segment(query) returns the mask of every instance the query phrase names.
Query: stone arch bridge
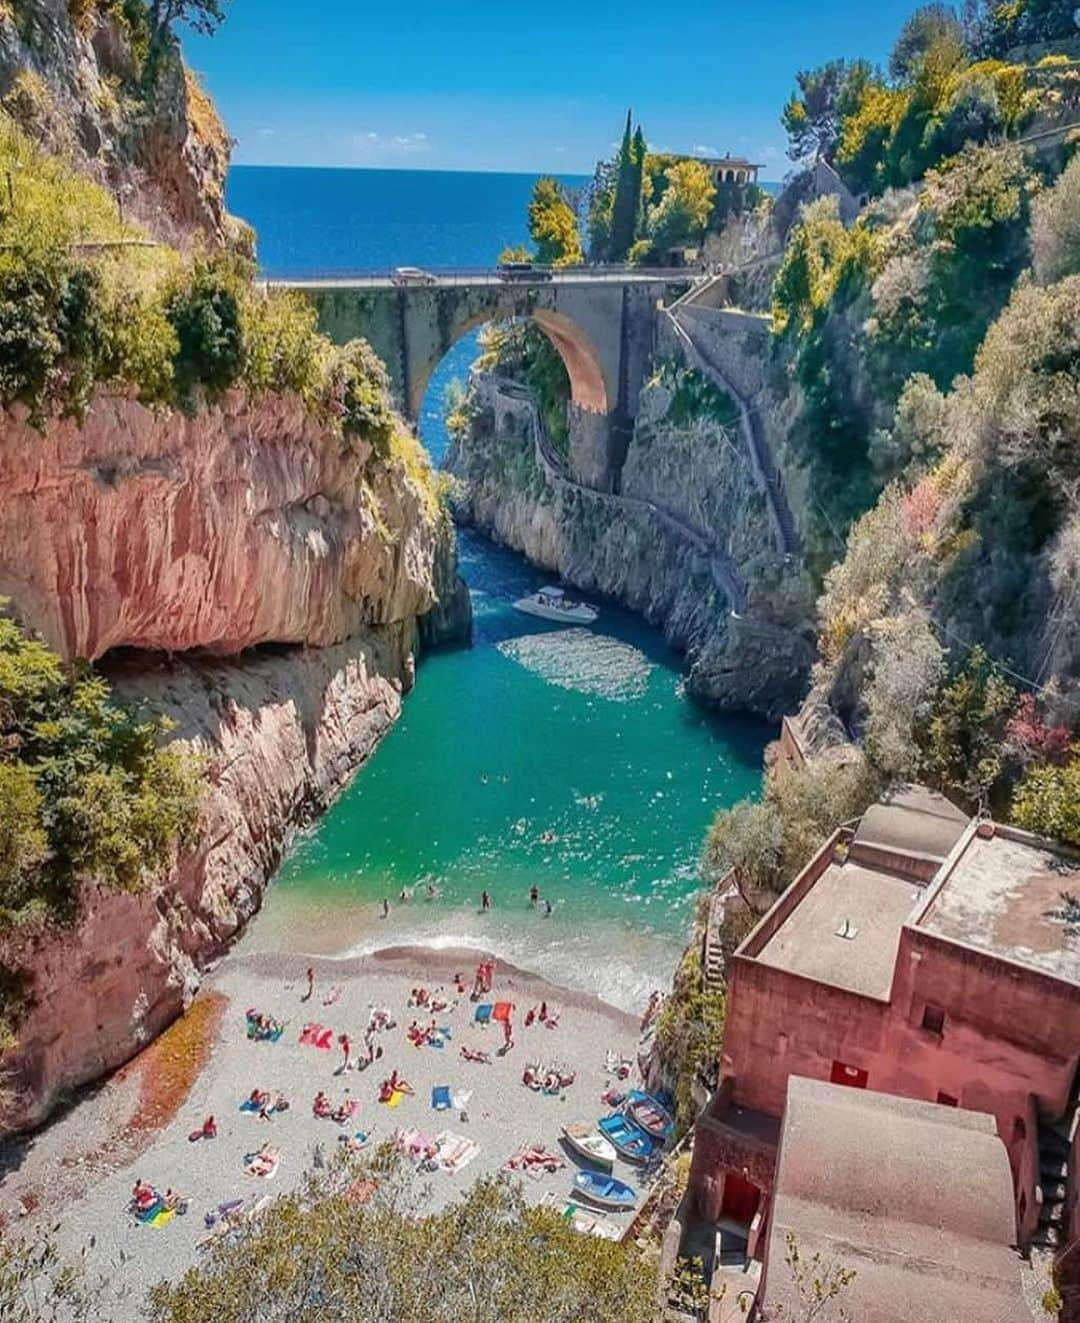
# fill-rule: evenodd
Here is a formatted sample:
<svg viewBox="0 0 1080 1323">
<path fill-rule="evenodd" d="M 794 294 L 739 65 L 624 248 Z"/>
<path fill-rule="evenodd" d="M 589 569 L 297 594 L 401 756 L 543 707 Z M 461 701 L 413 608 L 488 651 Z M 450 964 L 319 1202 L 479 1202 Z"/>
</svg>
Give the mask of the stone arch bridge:
<svg viewBox="0 0 1080 1323">
<path fill-rule="evenodd" d="M 362 335 L 388 367 L 398 398 L 412 420 L 416 420 L 431 372 L 451 346 L 479 324 L 514 317 L 529 318 L 548 336 L 566 366 L 571 388 L 569 415 L 571 468 L 577 481 L 602 491 L 616 491 L 653 345 L 658 307 L 686 291 L 692 275 L 686 271 L 633 269 L 619 272 L 582 270 L 558 271 L 546 279 L 525 273 L 508 280 L 497 272 L 463 272 L 430 277 L 430 283 L 394 284 L 389 276 L 285 283 L 304 292 L 316 305 L 321 330 L 339 344 Z"/>
</svg>

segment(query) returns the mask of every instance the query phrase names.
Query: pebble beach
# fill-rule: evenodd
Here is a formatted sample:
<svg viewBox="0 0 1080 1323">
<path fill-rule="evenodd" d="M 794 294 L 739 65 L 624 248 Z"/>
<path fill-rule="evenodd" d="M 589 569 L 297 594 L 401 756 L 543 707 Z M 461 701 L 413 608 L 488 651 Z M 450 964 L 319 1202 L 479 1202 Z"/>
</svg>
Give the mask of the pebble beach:
<svg viewBox="0 0 1080 1323">
<path fill-rule="evenodd" d="M 560 1139 L 563 1124 L 591 1122 L 609 1110 L 600 1097 L 608 1088 L 625 1088 L 610 1066 L 619 1059 L 637 1064 L 639 1020 L 583 992 L 567 990 L 497 961 L 491 989 L 478 1004 L 511 1003 L 515 1045 L 504 1053 L 502 1026 L 475 1024 L 476 1003 L 453 989 L 458 973 L 471 990 L 475 967 L 486 955 L 478 951 L 396 948 L 349 960 L 263 953 L 233 954 L 207 981 L 186 1017 L 126 1069 L 73 1104 L 64 1115 L 8 1155 L 0 1185 L 0 1210 L 12 1230 L 52 1226 L 60 1253 L 119 1284 L 110 1315 L 118 1319 L 144 1316 L 145 1291 L 161 1277 L 176 1277 L 199 1259 L 207 1215 L 240 1199 L 251 1202 L 289 1190 L 347 1141 L 376 1145 L 408 1130 L 444 1137 L 443 1150 L 468 1155 L 460 1169 L 425 1171 L 422 1178 L 432 1210 L 456 1200 L 478 1176 L 496 1173 L 525 1145 L 543 1145 L 565 1164 L 553 1172 L 522 1180 L 527 1199 L 564 1208 L 578 1164 Z M 153 1227 L 139 1223 L 127 1210 L 135 1179 L 180 1193 L 188 1210 Z M 433 1016 L 409 1006 L 410 993 L 419 985 L 450 1000 L 451 1008 L 433 1017 L 450 1034 L 442 1047 L 413 1046 L 406 1032 L 415 1019 L 428 1024 Z M 385 1008 L 397 1024 L 375 1036 L 382 1057 L 363 1069 L 354 1060 L 364 1054 L 363 1034 L 373 1009 Z M 533 1091 L 521 1082 L 527 1064 L 575 1078 L 555 1096 Z M 285 1024 L 278 1042 L 253 1041 L 246 1033 L 246 1009 L 253 1008 Z M 265 1120 L 239 1109 L 255 1088 L 288 1099 L 288 1109 Z M 275 1175 L 266 1181 L 244 1173 L 246 1158 L 266 1144 L 280 1153 Z M 334 1108 L 346 1103 L 353 1114 L 345 1125 L 313 1116 L 312 1101 L 320 1089 Z M 378 1101 L 380 1086 L 393 1070 L 412 1087 L 392 1109 Z M 620 1159 L 613 1174 L 645 1194 L 650 1174 Z M 300 1041 L 304 1027 L 313 1023 L 333 1032 L 327 1051 Z M 612 1236 L 628 1224 L 630 1213 L 598 1215 Z M 525 1016 L 543 1002 L 558 1021 L 554 1028 Z M 216 1138 L 189 1140 L 210 1115 L 216 1123 Z M 451 1108 L 435 1111 L 431 1091 L 446 1086 Z M 343 1070 L 342 1032 L 349 1036 L 354 1065 Z M 488 1063 L 466 1060 L 461 1048 L 488 1054 Z M 308 967 L 314 972 L 314 993 L 306 1000 Z"/>
</svg>

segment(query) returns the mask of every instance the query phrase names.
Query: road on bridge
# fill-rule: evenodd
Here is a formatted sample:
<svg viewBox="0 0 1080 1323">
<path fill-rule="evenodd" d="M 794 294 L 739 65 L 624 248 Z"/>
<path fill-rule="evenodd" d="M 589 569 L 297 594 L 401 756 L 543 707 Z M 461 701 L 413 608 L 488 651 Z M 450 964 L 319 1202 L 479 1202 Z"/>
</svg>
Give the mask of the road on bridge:
<svg viewBox="0 0 1080 1323">
<path fill-rule="evenodd" d="M 508 288 L 533 286 L 600 285 L 644 285 L 699 280 L 705 273 L 695 268 L 628 268 L 582 268 L 540 269 L 535 272 L 519 272 L 510 277 L 493 268 L 434 270 L 425 272 L 426 279 L 396 280 L 394 271 L 345 273 L 335 272 L 322 277 L 308 277 L 301 279 L 266 279 L 267 288 L 320 289 L 334 288 L 351 289 L 375 289 L 396 288 L 407 289 L 500 286 Z"/>
</svg>

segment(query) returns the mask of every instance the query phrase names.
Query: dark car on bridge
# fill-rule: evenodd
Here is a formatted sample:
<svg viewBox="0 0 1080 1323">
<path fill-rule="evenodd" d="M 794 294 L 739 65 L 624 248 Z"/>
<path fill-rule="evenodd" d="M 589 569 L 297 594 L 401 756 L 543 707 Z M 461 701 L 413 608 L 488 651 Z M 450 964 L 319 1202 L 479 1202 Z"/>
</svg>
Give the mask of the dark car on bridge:
<svg viewBox="0 0 1080 1323">
<path fill-rule="evenodd" d="M 529 261 L 507 261 L 499 264 L 498 269 L 501 279 L 509 281 L 549 281 L 554 277 L 551 267 L 536 264 Z"/>
</svg>

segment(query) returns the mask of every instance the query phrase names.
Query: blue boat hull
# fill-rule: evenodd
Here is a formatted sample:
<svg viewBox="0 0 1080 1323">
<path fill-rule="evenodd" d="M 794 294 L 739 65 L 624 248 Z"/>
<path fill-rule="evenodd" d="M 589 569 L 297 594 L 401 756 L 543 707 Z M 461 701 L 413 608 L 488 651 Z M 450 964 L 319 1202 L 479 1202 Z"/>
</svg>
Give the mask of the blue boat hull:
<svg viewBox="0 0 1080 1323">
<path fill-rule="evenodd" d="M 588 1172 L 578 1172 L 574 1179 L 575 1191 L 593 1202 L 609 1208 L 632 1208 L 637 1200 L 631 1187 L 614 1178 Z"/>
<path fill-rule="evenodd" d="M 655 1144 L 651 1137 L 638 1127 L 629 1118 L 617 1113 L 601 1118 L 596 1125 L 600 1131 L 612 1144 L 620 1155 L 629 1161 L 644 1162 L 653 1154 Z"/>
</svg>

